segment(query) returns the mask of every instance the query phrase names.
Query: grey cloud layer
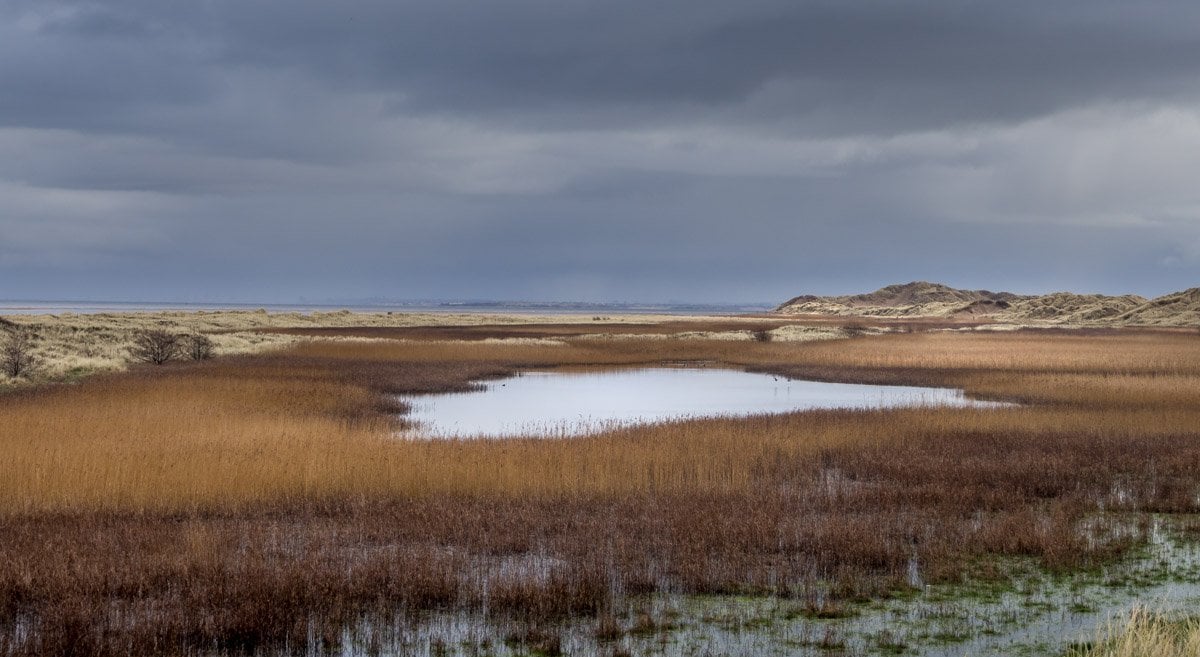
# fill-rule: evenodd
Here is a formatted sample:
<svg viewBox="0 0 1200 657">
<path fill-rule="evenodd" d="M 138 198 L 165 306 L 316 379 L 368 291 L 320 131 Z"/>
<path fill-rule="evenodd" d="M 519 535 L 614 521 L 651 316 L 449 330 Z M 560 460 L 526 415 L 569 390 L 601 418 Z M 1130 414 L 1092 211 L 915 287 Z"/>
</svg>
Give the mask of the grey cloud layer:
<svg viewBox="0 0 1200 657">
<path fill-rule="evenodd" d="M 41 2 L 14 0 L 0 5 L 0 278 L 0 297 L 49 296 L 291 298 L 321 289 L 331 295 L 769 300 L 805 291 L 839 291 L 907 278 L 939 278 L 961 284 L 1034 290 L 1065 286 L 1156 294 L 1200 277 L 1200 86 L 1200 7 L 1190 2 L 700 2 L 427 0 L 416 2 Z"/>
<path fill-rule="evenodd" d="M 649 3 L 630 0 L 478 2 L 462 0 L 332 3 L 310 0 L 246 3 L 229 0 L 212 2 L 8 3 L 4 87 L 26 93 L 5 94 L 4 119 L 9 122 L 66 122 L 71 108 L 120 126 L 131 109 L 134 127 L 163 110 L 221 95 L 228 74 L 249 67 L 321 80 L 330 92 L 378 93 L 395 112 L 453 112 L 483 119 L 574 126 L 659 122 L 698 117 L 742 123 L 755 120 L 872 133 L 938 127 L 948 122 L 1015 120 L 1100 100 L 1194 96 L 1200 56 L 1200 8 L 1193 3 L 1065 2 L 797 2 L 788 0 L 736 3 L 683 0 Z"/>
</svg>

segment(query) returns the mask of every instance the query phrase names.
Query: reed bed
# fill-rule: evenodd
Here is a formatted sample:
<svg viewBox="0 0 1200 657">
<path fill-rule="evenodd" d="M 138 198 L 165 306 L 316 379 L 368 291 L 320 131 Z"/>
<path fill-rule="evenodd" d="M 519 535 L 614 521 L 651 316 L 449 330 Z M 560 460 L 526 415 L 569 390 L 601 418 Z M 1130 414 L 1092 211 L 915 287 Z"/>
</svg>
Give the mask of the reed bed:
<svg viewBox="0 0 1200 657">
<path fill-rule="evenodd" d="M 993 334 L 947 332 L 876 336 L 835 342 L 799 343 L 564 338 L 557 345 L 433 339 L 302 343 L 282 352 L 135 371 L 0 398 L 0 653 L 19 655 L 288 651 L 288 646 L 336 650 L 340 627 L 365 616 L 450 608 L 544 624 L 556 618 L 604 615 L 627 596 L 658 591 L 782 595 L 814 602 L 883 596 L 910 586 L 913 563 L 927 582 L 990 574 L 991 557 L 1028 557 L 1055 571 L 1094 567 L 1138 544 L 1146 512 L 1191 513 L 1200 510 L 1200 342 L 1194 335 L 1160 332 Z M 524 368 L 624 366 L 667 362 L 732 366 L 837 380 L 869 380 L 963 386 L 973 395 L 1025 401 L 1026 406 L 995 409 L 910 408 L 873 411 L 824 411 L 749 418 L 696 420 L 622 429 L 584 438 L 426 441 L 395 438 L 403 421 L 395 394 L 468 389 L 474 381 Z"/>
</svg>

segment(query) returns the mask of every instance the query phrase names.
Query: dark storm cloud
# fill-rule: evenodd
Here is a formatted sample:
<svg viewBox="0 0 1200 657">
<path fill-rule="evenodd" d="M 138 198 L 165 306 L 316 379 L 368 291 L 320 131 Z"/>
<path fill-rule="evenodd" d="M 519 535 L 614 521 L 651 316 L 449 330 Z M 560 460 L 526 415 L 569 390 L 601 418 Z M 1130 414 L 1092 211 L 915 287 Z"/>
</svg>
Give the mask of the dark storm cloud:
<svg viewBox="0 0 1200 657">
<path fill-rule="evenodd" d="M 6 58 L 6 88 L 34 92 L 7 94 L 10 121 L 44 115 L 49 100 L 82 101 L 78 109 L 137 108 L 149 100 L 169 103 L 215 92 L 205 71 L 251 66 L 318 77 L 334 88 L 388 93 L 397 111 L 457 112 L 470 115 L 567 124 L 657 121 L 742 107 L 764 119 L 793 120 L 807 116 L 843 130 L 880 131 L 963 121 L 1012 120 L 1100 99 L 1195 93 L 1200 50 L 1200 9 L 1193 3 L 1061 2 L 753 2 L 525 1 L 485 3 L 463 0 L 411 2 L 226 2 L 197 3 L 127 2 L 86 4 L 56 3 L 25 40 L 37 40 L 36 47 Z M 48 3 L 15 3 L 11 16 Z"/>
<path fill-rule="evenodd" d="M 389 295 L 396 296 L 780 299 L 809 289 L 843 291 L 911 278 L 936 278 L 971 286 L 1162 292 L 1200 278 L 1200 196 L 1193 179 L 1200 162 L 1200 7 L 1191 2 L 659 1 L 608 0 L 183 2 L 56 2 L 9 0 L 0 14 L 0 297 L 60 296 L 256 298 Z"/>
</svg>

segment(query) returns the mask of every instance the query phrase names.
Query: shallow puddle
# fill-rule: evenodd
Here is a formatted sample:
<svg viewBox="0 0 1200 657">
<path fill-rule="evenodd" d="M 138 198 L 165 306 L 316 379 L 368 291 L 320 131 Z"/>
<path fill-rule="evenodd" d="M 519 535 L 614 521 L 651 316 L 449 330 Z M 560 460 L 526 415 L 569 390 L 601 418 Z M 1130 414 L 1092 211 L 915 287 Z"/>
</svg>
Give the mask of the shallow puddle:
<svg viewBox="0 0 1200 657">
<path fill-rule="evenodd" d="M 488 437 L 580 435 L 614 427 L 690 418 L 748 415 L 839 408 L 864 409 L 919 405 L 993 407 L 1003 404 L 969 399 L 958 389 L 848 384 L 793 380 L 773 375 L 718 368 L 659 368 L 578 373 L 554 372 L 527 372 L 515 377 L 481 383 L 482 389 L 470 392 L 401 397 L 412 406 L 413 435 L 437 437 Z"/>
<path fill-rule="evenodd" d="M 833 655 L 944 657 L 971 655 L 983 657 L 1062 657 L 1070 644 L 1092 640 L 1109 623 L 1122 621 L 1136 604 L 1157 611 L 1193 613 L 1200 601 L 1200 545 L 1153 530 L 1148 546 L 1122 561 L 1094 572 L 1055 576 L 1030 568 L 1007 583 L 970 582 L 960 585 L 922 586 L 907 596 L 845 606 L 842 618 L 812 618 L 800 601 L 770 597 L 697 596 L 664 594 L 629 599 L 616 609 L 618 628 L 602 635 L 593 619 L 580 619 L 543 627 L 535 633 L 553 637 L 553 651 L 540 648 L 519 623 L 490 620 L 476 613 L 434 613 L 388 621 L 363 622 L 342 631 L 339 655 L 351 657 L 414 655 L 421 657 L 460 656 L 525 657 L 542 654 L 585 655 L 644 655 L 658 657 L 716 657 L 769 656 L 829 657 Z M 315 635 L 306 654 L 324 656 Z"/>
</svg>

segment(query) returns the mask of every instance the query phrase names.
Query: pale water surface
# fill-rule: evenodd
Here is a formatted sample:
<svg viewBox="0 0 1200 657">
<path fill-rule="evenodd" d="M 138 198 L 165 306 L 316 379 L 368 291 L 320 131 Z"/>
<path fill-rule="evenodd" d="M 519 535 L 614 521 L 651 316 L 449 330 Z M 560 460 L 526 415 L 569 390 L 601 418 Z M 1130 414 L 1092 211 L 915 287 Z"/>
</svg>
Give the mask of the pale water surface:
<svg viewBox="0 0 1200 657">
<path fill-rule="evenodd" d="M 957 389 L 848 384 L 793 380 L 773 375 L 718 368 L 657 368 L 578 373 L 560 372 L 527 372 L 515 377 L 481 383 L 482 389 L 470 392 L 402 397 L 413 406 L 410 418 L 417 426 L 409 435 L 447 437 L 542 435 L 580 435 L 606 428 L 687 418 L 780 413 L 812 409 L 851 408 L 857 409 L 925 405 L 992 407 L 1000 404 L 969 399 Z"/>
</svg>

